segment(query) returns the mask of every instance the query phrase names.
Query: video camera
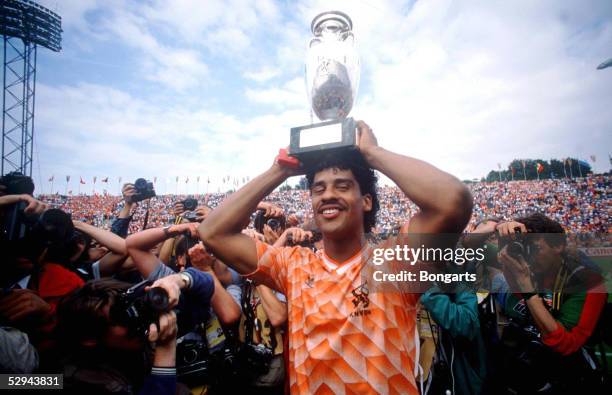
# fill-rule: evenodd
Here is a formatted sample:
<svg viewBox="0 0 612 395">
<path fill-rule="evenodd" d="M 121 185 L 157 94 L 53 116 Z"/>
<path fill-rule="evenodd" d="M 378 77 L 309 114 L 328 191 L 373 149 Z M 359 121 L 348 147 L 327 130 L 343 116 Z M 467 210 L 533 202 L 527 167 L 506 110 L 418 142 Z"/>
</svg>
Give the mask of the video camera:
<svg viewBox="0 0 612 395">
<path fill-rule="evenodd" d="M 110 312 L 110 316 L 112 320 L 128 327 L 131 333 L 143 337 L 147 337 L 149 326 L 153 323 L 158 324 L 159 315 L 169 310 L 169 298 L 167 292 L 163 288 L 154 287 L 145 292 L 146 287 L 150 286 L 153 282 L 149 280 L 145 280 L 128 289 L 119 295 L 118 298 L 112 306 Z"/>
<path fill-rule="evenodd" d="M 136 203 L 156 196 L 154 188 L 153 183 L 143 178 L 139 178 L 134 181 L 134 186 L 136 190 L 136 194 L 131 197 L 131 202 Z"/>
</svg>

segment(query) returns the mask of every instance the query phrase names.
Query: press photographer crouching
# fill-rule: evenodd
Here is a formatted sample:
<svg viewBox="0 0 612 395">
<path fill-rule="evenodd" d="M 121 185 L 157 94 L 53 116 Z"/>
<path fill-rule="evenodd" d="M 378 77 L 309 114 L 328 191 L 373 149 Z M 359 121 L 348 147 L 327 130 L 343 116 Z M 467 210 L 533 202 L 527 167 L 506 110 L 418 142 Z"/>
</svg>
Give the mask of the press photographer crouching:
<svg viewBox="0 0 612 395">
<path fill-rule="evenodd" d="M 498 256 L 511 292 L 504 295 L 502 306 L 506 315 L 511 318 L 510 324 L 504 331 L 502 341 L 507 353 L 504 359 L 507 365 L 501 370 L 504 374 L 505 388 L 512 393 L 601 393 L 603 377 L 592 350 L 600 341 L 595 331 L 607 297 L 600 270 L 584 255 L 568 247 L 563 229 L 561 225 L 541 214 L 534 214 L 514 221 L 497 224 L 496 229 L 500 237 L 500 251 Z"/>
<path fill-rule="evenodd" d="M 65 267 L 74 253 L 74 228 L 70 216 L 59 209 L 47 209 L 45 204 L 33 198 L 34 185 L 31 178 L 17 173 L 11 173 L 0 178 L 3 194 L 0 198 L 0 221 L 1 225 L 0 246 L 2 253 L 2 275 L 0 279 L 2 290 L 0 297 L 0 325 L 16 328 L 27 334 L 32 344 L 36 346 L 41 358 L 41 367 L 46 368 L 56 360 L 53 356 L 56 349 L 52 334 L 56 324 L 56 308 L 61 298 L 83 285 L 83 281 Z"/>
</svg>

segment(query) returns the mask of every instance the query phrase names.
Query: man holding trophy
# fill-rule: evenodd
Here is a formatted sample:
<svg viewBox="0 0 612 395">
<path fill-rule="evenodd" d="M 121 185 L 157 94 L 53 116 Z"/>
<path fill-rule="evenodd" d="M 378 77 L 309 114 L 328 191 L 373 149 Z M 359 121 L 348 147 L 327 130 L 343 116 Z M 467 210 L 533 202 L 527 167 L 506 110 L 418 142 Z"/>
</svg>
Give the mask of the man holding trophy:
<svg viewBox="0 0 612 395">
<path fill-rule="evenodd" d="M 378 205 L 375 169 L 388 176 L 421 210 L 410 220 L 409 233 L 461 233 L 471 216 L 472 199 L 468 190 L 459 180 L 423 161 L 391 152 L 379 146 L 371 128 L 366 123 L 346 118 L 354 102 L 358 80 L 358 61 L 354 51 L 351 19 L 347 15 L 335 11 L 321 14 L 313 20 L 311 47 L 307 73 L 313 112 L 324 122 L 292 129 L 289 153 L 282 152 L 271 167 L 224 201 L 198 228 L 200 238 L 213 253 L 240 273 L 285 294 L 288 306 L 289 365 L 291 394 L 338 393 L 386 393 L 418 394 L 415 378 L 417 365 L 418 336 L 416 330 L 416 305 L 420 295 L 397 292 L 377 292 L 370 290 L 361 273 L 367 263 L 363 257 L 371 247 L 365 237 L 374 225 Z M 323 250 L 316 253 L 304 247 L 274 247 L 240 233 L 259 202 L 289 177 L 303 173 L 307 175 L 315 221 L 323 236 Z"/>
</svg>

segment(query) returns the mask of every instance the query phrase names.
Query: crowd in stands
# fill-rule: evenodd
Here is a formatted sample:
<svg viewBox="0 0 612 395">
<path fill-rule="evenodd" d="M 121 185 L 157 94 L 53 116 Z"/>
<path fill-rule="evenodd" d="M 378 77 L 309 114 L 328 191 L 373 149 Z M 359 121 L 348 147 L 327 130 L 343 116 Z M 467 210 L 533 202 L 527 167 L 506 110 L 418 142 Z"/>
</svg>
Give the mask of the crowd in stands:
<svg viewBox="0 0 612 395">
<path fill-rule="evenodd" d="M 604 175 L 597 175 L 583 178 L 498 182 L 479 182 L 467 184 L 474 198 L 474 209 L 470 222 L 470 226 L 487 217 L 496 217 L 507 219 L 526 215 L 535 212 L 542 212 L 557 221 L 570 233 L 611 233 L 612 229 L 609 221 L 612 214 L 610 203 L 612 192 L 612 177 Z M 122 201 L 121 196 L 103 195 L 83 195 L 79 196 L 41 195 L 41 200 L 72 214 L 73 218 L 84 221 L 105 229 L 110 229 L 111 221 L 121 209 Z M 396 186 L 380 186 L 379 190 L 380 208 L 374 233 L 389 234 L 397 230 L 401 224 L 417 212 L 418 208 Z M 149 210 L 148 227 L 157 227 L 168 223 L 172 217 L 172 213 L 169 209 L 174 203 L 186 199 L 188 195 L 163 195 L 151 200 L 150 204 L 142 204 L 135 210 L 133 220 L 130 225 L 130 233 L 140 230 L 144 224 L 145 212 Z M 308 191 L 294 189 L 270 194 L 268 200 L 284 209 L 287 214 L 295 214 L 304 223 L 312 221 L 312 211 Z M 194 195 L 200 202 L 214 208 L 226 197 L 227 193 L 212 193 L 204 195 Z"/>
</svg>

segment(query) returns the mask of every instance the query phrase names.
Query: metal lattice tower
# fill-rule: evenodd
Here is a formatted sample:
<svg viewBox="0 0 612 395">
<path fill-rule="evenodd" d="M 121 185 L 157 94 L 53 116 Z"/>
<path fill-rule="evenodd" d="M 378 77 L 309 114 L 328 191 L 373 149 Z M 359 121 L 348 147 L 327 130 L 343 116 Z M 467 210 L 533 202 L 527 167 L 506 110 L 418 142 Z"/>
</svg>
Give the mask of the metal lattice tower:
<svg viewBox="0 0 612 395">
<path fill-rule="evenodd" d="M 2 115 L 2 152 L 1 175 L 13 171 L 18 171 L 31 177 L 33 158 L 34 126 L 35 93 L 37 48 L 38 44 L 57 52 L 61 49 L 61 18 L 51 11 L 29 0 L 0 0 L 0 33 L 3 37 L 3 74 Z"/>
</svg>

